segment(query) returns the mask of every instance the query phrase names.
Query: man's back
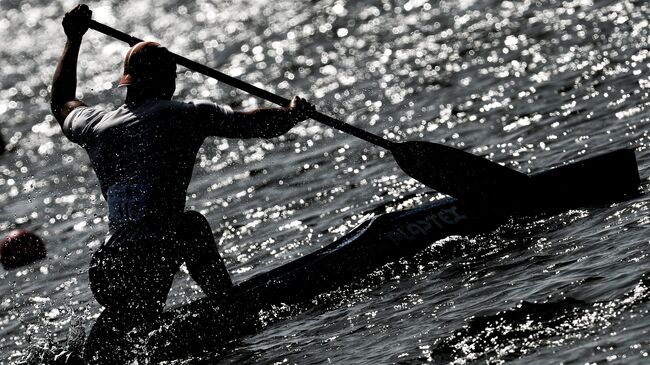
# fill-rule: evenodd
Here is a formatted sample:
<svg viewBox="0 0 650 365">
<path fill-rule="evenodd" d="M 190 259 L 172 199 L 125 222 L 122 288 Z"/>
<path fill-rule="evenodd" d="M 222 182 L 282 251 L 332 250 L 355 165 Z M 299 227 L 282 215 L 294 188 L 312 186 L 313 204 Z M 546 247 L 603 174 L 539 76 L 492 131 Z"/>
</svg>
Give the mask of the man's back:
<svg viewBox="0 0 650 365">
<path fill-rule="evenodd" d="M 140 103 L 127 103 L 113 111 L 105 112 L 98 108 L 81 107 L 74 110 L 66 119 L 63 126 L 64 133 L 73 141 L 83 146 L 87 151 L 101 185 L 103 194 L 109 205 L 109 219 L 113 227 L 155 215 L 157 220 L 175 218 L 183 212 L 186 192 L 191 176 L 197 153 L 205 137 L 216 132 L 220 121 L 227 119 L 232 111 L 210 103 L 185 103 L 166 100 L 151 99 Z"/>
</svg>

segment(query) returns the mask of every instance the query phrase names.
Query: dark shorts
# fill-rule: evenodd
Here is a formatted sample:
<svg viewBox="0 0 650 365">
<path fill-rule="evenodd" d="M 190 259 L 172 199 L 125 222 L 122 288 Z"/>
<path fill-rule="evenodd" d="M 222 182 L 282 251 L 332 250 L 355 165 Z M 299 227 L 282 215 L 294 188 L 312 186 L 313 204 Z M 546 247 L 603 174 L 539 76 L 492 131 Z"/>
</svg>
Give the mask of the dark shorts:
<svg viewBox="0 0 650 365">
<path fill-rule="evenodd" d="M 117 229 L 110 238 L 96 251 L 91 260 L 89 271 L 90 286 L 94 296 L 99 303 L 108 309 L 127 309 L 131 311 L 158 311 L 163 308 L 175 274 L 178 270 L 182 262 L 175 251 L 177 236 L 173 229 L 161 229 L 157 227 L 145 227 L 135 224 Z"/>
<path fill-rule="evenodd" d="M 186 264 L 190 275 L 206 295 L 214 298 L 228 296 L 232 288 L 232 282 L 220 254 L 209 224 L 203 215 L 194 211 L 187 211 L 175 220 L 175 225 L 159 223 L 149 224 L 145 223 L 131 224 L 115 229 L 110 239 L 99 248 L 92 258 L 89 270 L 90 287 L 97 301 L 109 310 L 117 310 L 123 312 L 155 315 L 160 312 L 163 308 L 175 274 L 182 263 Z"/>
</svg>

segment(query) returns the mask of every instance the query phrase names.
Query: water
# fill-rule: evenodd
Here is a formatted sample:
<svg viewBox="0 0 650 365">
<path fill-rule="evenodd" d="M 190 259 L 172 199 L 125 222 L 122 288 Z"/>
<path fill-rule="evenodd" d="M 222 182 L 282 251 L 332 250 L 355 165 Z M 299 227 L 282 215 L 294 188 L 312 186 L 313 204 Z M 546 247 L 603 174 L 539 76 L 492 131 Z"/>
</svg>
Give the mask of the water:
<svg viewBox="0 0 650 365">
<path fill-rule="evenodd" d="M 648 108 L 650 104 L 649 4 L 642 1 L 421 1 L 249 1 L 234 2 L 106 1 L 92 3 L 95 19 L 144 38 L 160 41 L 174 51 L 285 96 L 304 95 L 322 111 L 395 141 L 420 139 L 447 144 L 481 155 L 526 173 L 612 149 L 635 146 L 642 179 L 642 195 L 623 203 L 572 211 L 537 220 L 516 220 L 482 236 L 451 237 L 443 243 L 454 246 L 453 254 L 441 256 L 433 246 L 417 256 L 381 268 L 364 282 L 318 297 L 310 310 L 271 324 L 226 352 L 182 359 L 177 362 L 294 363 L 505 363 L 522 364 L 647 363 L 650 349 L 649 321 L 650 242 L 648 232 Z M 65 40 L 59 20 L 73 2 L 2 1 L 1 37 L 7 41 L 1 52 L 0 130 L 11 151 L 0 158 L 0 231 L 22 228 L 37 231 L 47 242 L 49 258 L 18 271 L 0 271 L 0 363 L 17 363 L 31 344 L 64 343 L 70 323 L 81 320 L 87 330 L 101 311 L 88 289 L 87 265 L 106 232 L 104 201 L 84 151 L 64 138 L 48 110 L 49 84 Z M 233 279 L 239 281 L 297 258 L 333 241 L 374 213 L 399 208 L 403 199 L 421 199 L 429 190 L 402 173 L 387 152 L 313 122 L 306 122 L 284 137 L 266 141 L 207 139 L 198 158 L 186 205 L 208 216 Z M 124 96 L 116 87 L 126 46 L 91 31 L 85 38 L 80 59 L 78 95 L 87 103 L 116 107 Z M 240 109 L 263 105 L 261 101 L 191 72 L 179 73 L 177 99 L 210 98 Z M 181 271 L 169 296 L 168 305 L 185 303 L 201 296 L 199 288 Z"/>
</svg>

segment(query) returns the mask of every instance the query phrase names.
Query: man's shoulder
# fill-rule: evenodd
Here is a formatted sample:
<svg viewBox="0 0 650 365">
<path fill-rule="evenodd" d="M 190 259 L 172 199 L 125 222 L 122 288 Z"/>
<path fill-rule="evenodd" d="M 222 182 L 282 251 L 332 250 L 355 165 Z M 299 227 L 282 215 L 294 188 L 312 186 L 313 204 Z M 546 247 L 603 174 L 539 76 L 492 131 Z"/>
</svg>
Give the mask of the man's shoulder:
<svg viewBox="0 0 650 365">
<path fill-rule="evenodd" d="M 97 122 L 103 118 L 108 112 L 103 108 L 99 106 L 79 106 L 71 111 L 67 116 L 63 124 L 63 130 L 83 128 L 90 123 Z"/>
<path fill-rule="evenodd" d="M 149 109 L 164 109 L 187 110 L 195 110 L 201 108 L 215 106 L 216 104 L 207 100 L 192 100 L 188 101 L 170 100 L 163 100 L 158 99 L 154 100 L 150 100 L 137 106 L 140 108 Z M 124 104 L 123 106 L 128 108 L 128 104 Z"/>
<path fill-rule="evenodd" d="M 73 109 L 67 116 L 62 125 L 62 130 L 65 136 L 72 141 L 80 144 L 84 143 L 91 132 L 94 125 L 98 124 L 104 117 L 107 113 L 101 106 L 87 106 L 83 105 Z"/>
<path fill-rule="evenodd" d="M 104 114 L 107 112 L 104 108 L 98 105 L 90 106 L 85 105 L 81 105 L 73 109 L 68 115 L 67 119 L 72 119 L 87 118 L 93 116 Z"/>
<path fill-rule="evenodd" d="M 220 106 L 216 103 L 212 101 L 203 99 L 198 99 L 194 100 L 190 100 L 182 102 L 183 103 L 189 106 L 199 108 L 213 108 L 218 107 Z"/>
<path fill-rule="evenodd" d="M 194 100 L 187 102 L 197 108 L 201 112 L 208 113 L 214 115 L 218 115 L 225 116 L 233 114 L 233 110 L 227 105 L 218 104 L 212 101 L 198 99 L 200 100 Z"/>
<path fill-rule="evenodd" d="M 217 119 L 222 120 L 231 116 L 235 112 L 227 105 L 222 105 L 209 100 L 196 99 L 198 100 L 181 101 L 169 100 L 160 101 L 159 108 L 175 110 L 178 114 L 178 111 L 187 116 L 192 116 L 197 119 L 209 121 Z"/>
</svg>

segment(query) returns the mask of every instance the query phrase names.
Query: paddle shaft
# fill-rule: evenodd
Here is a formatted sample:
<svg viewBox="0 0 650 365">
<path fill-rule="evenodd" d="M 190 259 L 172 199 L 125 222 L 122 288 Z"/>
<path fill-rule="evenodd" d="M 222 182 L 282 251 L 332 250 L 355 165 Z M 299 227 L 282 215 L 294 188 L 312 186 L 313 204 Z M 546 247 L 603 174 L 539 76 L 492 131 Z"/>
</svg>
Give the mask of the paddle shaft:
<svg viewBox="0 0 650 365">
<path fill-rule="evenodd" d="M 225 74 L 217 70 L 196 62 L 174 53 L 170 52 L 176 63 L 192 70 L 213 78 L 224 83 L 281 106 L 285 107 L 289 105 L 290 100 Z M 352 135 L 389 150 L 395 149 L 395 143 L 341 121 L 317 111 L 309 115 L 312 119 L 344 132 Z M 125 42 L 132 46 L 142 41 L 142 40 L 120 31 L 95 21 L 91 19 L 90 28 L 104 34 Z"/>
</svg>

